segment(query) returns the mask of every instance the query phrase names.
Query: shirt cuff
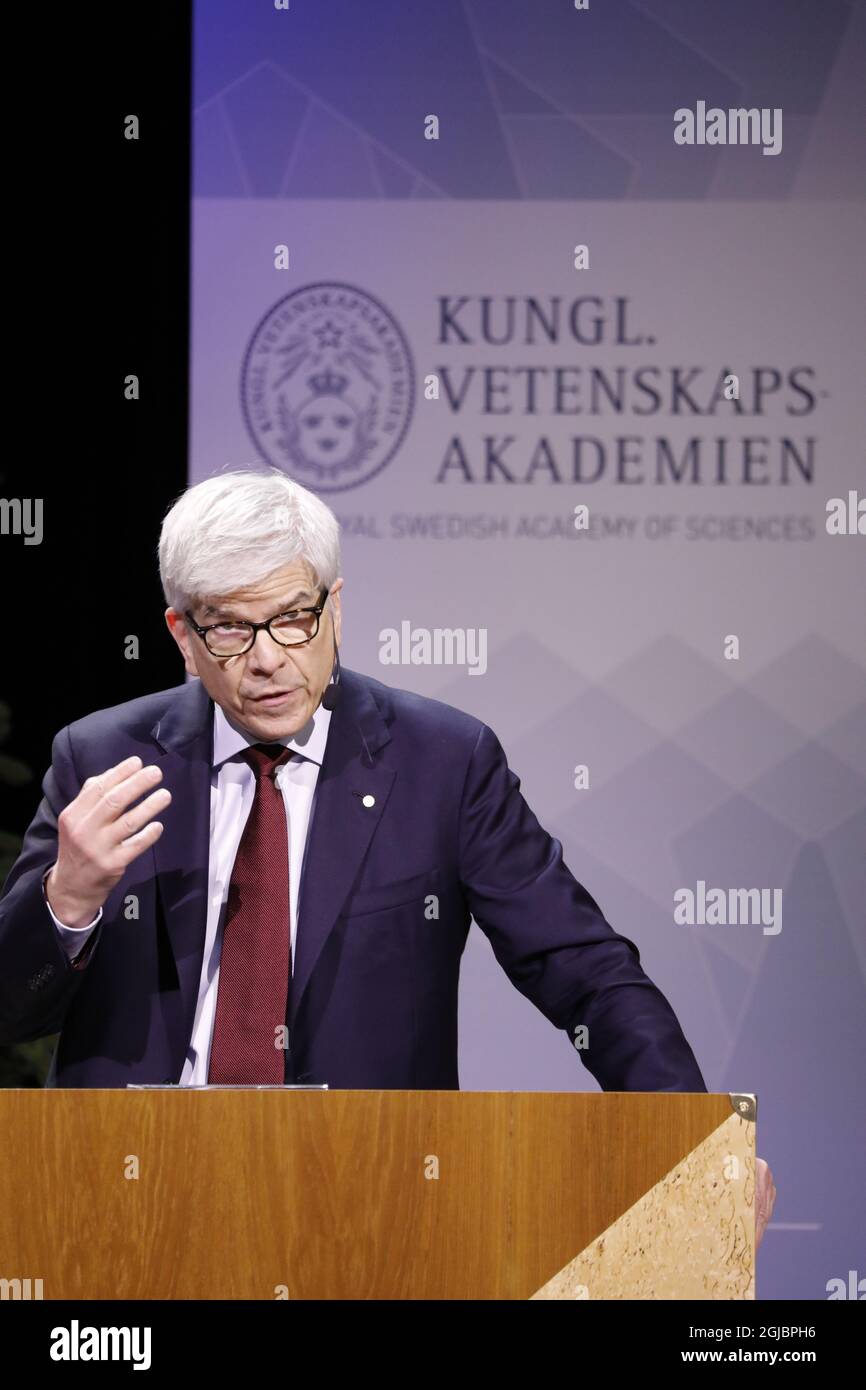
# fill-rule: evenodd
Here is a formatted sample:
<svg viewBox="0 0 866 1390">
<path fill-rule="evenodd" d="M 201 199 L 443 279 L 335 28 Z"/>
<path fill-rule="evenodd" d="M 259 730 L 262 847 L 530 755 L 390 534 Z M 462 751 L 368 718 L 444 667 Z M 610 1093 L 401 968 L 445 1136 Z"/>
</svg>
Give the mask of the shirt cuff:
<svg viewBox="0 0 866 1390">
<path fill-rule="evenodd" d="M 74 959 L 83 949 L 90 936 L 102 918 L 103 908 L 99 909 L 91 923 L 79 928 L 70 927 L 59 921 L 48 900 L 45 882 L 54 865 L 45 871 L 42 878 L 43 898 L 57 930 L 62 945 L 70 960 Z"/>
</svg>

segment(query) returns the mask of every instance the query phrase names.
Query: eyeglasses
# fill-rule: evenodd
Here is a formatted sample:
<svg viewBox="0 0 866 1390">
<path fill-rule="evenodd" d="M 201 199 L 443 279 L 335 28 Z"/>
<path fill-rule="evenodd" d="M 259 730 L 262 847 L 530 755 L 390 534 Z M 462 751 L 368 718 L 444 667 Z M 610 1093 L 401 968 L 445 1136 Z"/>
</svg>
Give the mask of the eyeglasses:
<svg viewBox="0 0 866 1390">
<path fill-rule="evenodd" d="M 291 610 L 277 615 L 264 622 L 256 623 L 244 620 L 225 622 L 201 627 L 187 609 L 185 616 L 189 624 L 202 639 L 210 652 L 217 657 L 229 657 L 243 654 L 252 648 L 259 630 L 266 630 L 279 645 L 292 647 L 306 644 L 313 640 L 318 632 L 320 619 L 329 590 L 324 588 L 316 607 Z"/>
</svg>

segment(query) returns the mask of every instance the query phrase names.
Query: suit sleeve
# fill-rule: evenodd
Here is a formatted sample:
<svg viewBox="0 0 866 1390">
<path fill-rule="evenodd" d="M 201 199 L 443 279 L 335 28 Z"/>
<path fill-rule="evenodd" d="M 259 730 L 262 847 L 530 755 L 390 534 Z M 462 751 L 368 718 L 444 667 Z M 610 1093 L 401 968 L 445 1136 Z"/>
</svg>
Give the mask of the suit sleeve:
<svg viewBox="0 0 866 1390">
<path fill-rule="evenodd" d="M 473 916 L 490 941 L 494 954 L 516 988 L 573 1042 L 586 1042 L 576 1053 L 604 1091 L 707 1091 L 701 1071 L 670 1004 L 642 969 L 637 945 L 612 930 L 594 899 L 564 865 L 561 843 L 545 832 L 521 794 L 519 777 L 509 769 L 500 741 L 486 725 L 481 727 L 468 767 L 459 814 L 460 878 Z M 583 1024 L 586 1034 L 574 1032 Z"/>
<path fill-rule="evenodd" d="M 103 908 L 99 909 L 92 921 L 82 928 L 72 928 L 62 923 L 52 909 L 46 890 L 49 868 L 43 875 L 42 880 L 44 897 L 64 949 L 71 960 L 75 960 L 83 951 L 89 937 L 103 916 Z"/>
<path fill-rule="evenodd" d="M 101 935 L 101 925 L 96 926 L 81 954 L 72 962 L 64 948 L 43 891 L 43 875 L 57 858 L 57 821 L 61 810 L 78 795 L 81 785 L 74 763 L 69 726 L 57 733 L 52 745 L 52 762 L 42 782 L 43 798 L 25 836 L 20 854 L 5 880 L 0 897 L 0 1046 L 28 1041 L 58 1032 Z"/>
</svg>

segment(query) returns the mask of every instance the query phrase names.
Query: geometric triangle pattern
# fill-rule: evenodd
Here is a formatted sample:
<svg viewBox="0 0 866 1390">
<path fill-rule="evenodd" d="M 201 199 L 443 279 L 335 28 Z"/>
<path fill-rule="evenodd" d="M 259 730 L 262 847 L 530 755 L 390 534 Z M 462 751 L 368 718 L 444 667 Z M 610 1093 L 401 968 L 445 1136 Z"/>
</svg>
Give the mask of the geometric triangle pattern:
<svg viewBox="0 0 866 1390">
<path fill-rule="evenodd" d="M 826 1280 L 840 1274 L 838 1250 L 853 1248 L 846 1213 L 863 1212 L 861 1167 L 850 1156 L 866 1153 L 866 1069 L 861 1065 L 866 1027 L 866 669 L 821 636 L 809 634 L 741 679 L 735 663 L 713 663 L 670 633 L 644 646 L 600 680 L 577 668 L 568 676 L 561 651 L 547 650 L 535 635 L 517 633 L 488 656 L 496 677 L 483 693 L 450 677 L 435 695 L 468 709 L 494 727 L 532 811 L 563 848 L 565 864 L 595 899 L 613 928 L 637 944 L 643 967 L 672 1003 L 711 1090 L 758 1094 L 759 1153 L 770 1161 L 781 1195 L 761 1256 L 761 1288 L 764 1297 L 824 1298 Z M 597 1090 L 574 1050 L 508 982 L 474 923 L 462 969 L 460 1079 L 464 1089 Z M 700 881 L 710 887 L 781 890 L 781 912 L 775 923 L 685 926 L 674 923 L 673 894 Z M 579 762 L 589 768 L 589 789 L 574 790 L 572 771 Z"/>
<path fill-rule="evenodd" d="M 855 161 L 841 162 L 827 182 L 827 151 L 849 142 L 862 73 L 857 7 L 835 0 L 792 6 L 772 0 L 725 0 L 725 5 L 695 4 L 693 0 L 606 0 L 581 13 L 560 0 L 439 0 L 434 11 L 399 0 L 376 0 L 374 33 L 368 8 L 350 0 L 321 0 L 284 11 L 242 0 L 198 0 L 194 7 L 193 190 L 196 197 L 225 197 L 561 199 L 680 198 L 782 199 L 802 195 L 862 198 L 863 191 Z M 760 150 L 675 146 L 673 111 L 699 99 L 710 105 L 783 108 L 784 137 L 781 152 L 767 159 Z M 424 139 L 424 119 L 432 113 L 441 121 L 439 141 Z"/>
</svg>

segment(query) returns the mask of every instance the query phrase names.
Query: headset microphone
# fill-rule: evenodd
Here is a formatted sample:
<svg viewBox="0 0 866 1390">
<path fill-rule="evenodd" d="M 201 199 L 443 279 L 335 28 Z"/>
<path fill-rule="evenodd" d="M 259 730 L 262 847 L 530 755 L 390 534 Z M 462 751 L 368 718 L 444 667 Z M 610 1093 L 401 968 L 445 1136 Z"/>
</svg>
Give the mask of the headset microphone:
<svg viewBox="0 0 866 1390">
<path fill-rule="evenodd" d="M 336 641 L 334 646 L 335 656 L 334 679 L 326 688 L 322 696 L 321 703 L 326 710 L 333 710 L 338 702 L 340 694 L 340 682 L 341 676 L 339 654 Z"/>
<path fill-rule="evenodd" d="M 338 650 L 335 641 L 335 656 L 334 679 L 326 688 L 321 699 L 322 706 L 327 710 L 332 711 L 339 701 L 341 688 L 341 670 Z M 363 732 L 359 729 L 364 750 L 365 762 L 368 767 L 374 767 L 374 761 L 366 739 Z"/>
</svg>

